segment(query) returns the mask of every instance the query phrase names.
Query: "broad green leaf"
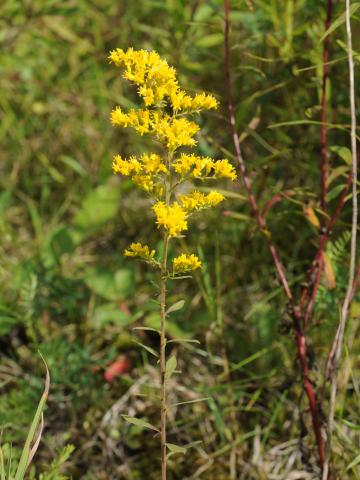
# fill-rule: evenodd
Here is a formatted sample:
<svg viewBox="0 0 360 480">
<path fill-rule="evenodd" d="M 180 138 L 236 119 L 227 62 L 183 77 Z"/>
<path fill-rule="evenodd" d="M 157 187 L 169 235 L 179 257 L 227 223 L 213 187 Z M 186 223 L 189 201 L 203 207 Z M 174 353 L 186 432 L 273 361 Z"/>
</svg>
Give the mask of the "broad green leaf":
<svg viewBox="0 0 360 480">
<path fill-rule="evenodd" d="M 138 418 L 130 416 L 124 415 L 121 416 L 127 421 L 127 422 L 141 427 L 146 428 L 159 432 L 158 428 L 157 428 L 148 422 Z"/>
<path fill-rule="evenodd" d="M 224 40 L 223 34 L 221 33 L 213 33 L 215 34 L 210 34 L 202 37 L 195 42 L 196 47 L 201 48 L 207 48 L 216 46 L 222 44 Z"/>
<path fill-rule="evenodd" d="M 347 147 L 341 146 L 334 146 L 330 147 L 330 150 L 338 155 L 344 160 L 346 164 L 351 165 L 352 163 L 352 156 L 351 152 Z"/>
<path fill-rule="evenodd" d="M 170 452 L 175 453 L 185 454 L 187 450 L 185 447 L 183 447 L 170 443 L 166 443 L 166 445 Z"/>
<path fill-rule="evenodd" d="M 336 20 L 332 22 L 331 26 L 329 27 L 321 38 L 320 40 L 321 42 L 329 35 L 333 32 L 344 23 L 346 22 L 346 12 L 343 12 Z M 355 2 L 357 3 L 353 3 L 350 7 L 350 16 L 351 16 L 359 9 L 360 5 L 360 2 Z"/>
<path fill-rule="evenodd" d="M 201 22 L 206 21 L 213 16 L 214 12 L 214 11 L 213 7 L 206 2 L 207 3 L 202 4 L 200 4 L 196 10 L 196 11 L 193 18 L 194 22 Z"/>
<path fill-rule="evenodd" d="M 91 235 L 106 223 L 115 218 L 118 210 L 120 197 L 121 193 L 119 187 L 116 183 L 109 181 L 107 184 L 101 185 L 91 192 L 84 200 L 74 218 L 73 224 L 75 228 L 75 232 L 78 241 L 80 241 Z"/>
<path fill-rule="evenodd" d="M 172 356 L 167 360 L 166 364 L 165 373 L 165 379 L 169 379 L 175 371 L 177 366 L 177 360 L 175 356 Z"/>
<path fill-rule="evenodd" d="M 84 279 L 87 286 L 96 294 L 110 301 L 118 301 L 122 299 L 127 298 L 134 288 L 134 280 L 133 271 L 129 269 L 120 269 L 114 272 L 103 268 L 98 267 L 98 268 L 88 270 Z"/>
<path fill-rule="evenodd" d="M 182 309 L 185 304 L 185 301 L 183 300 L 181 300 L 177 302 L 170 307 L 168 309 L 166 313 L 167 314 L 178 311 L 178 310 Z"/>
<path fill-rule="evenodd" d="M 182 330 L 180 326 L 170 319 L 167 319 L 166 326 L 167 332 L 171 337 L 176 338 L 183 338 L 185 339 L 191 336 L 191 334 L 184 330 Z M 152 312 L 144 318 L 144 325 L 150 327 L 160 331 L 160 317 L 159 313 L 155 312 Z"/>
<path fill-rule="evenodd" d="M 111 323 L 119 327 L 124 327 L 129 325 L 135 320 L 133 316 L 126 312 L 122 311 L 116 303 L 107 303 L 100 306 L 95 309 L 89 321 L 91 325 L 95 328 L 102 328 L 108 324 Z"/>
</svg>

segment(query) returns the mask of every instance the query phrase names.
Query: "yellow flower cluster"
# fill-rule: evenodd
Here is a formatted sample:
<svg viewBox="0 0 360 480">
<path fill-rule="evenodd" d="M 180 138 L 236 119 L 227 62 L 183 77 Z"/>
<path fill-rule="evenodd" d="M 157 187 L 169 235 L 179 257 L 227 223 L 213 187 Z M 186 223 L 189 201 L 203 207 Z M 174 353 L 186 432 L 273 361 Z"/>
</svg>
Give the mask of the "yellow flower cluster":
<svg viewBox="0 0 360 480">
<path fill-rule="evenodd" d="M 132 128 L 140 135 L 149 134 L 160 143 L 165 153 L 161 156 L 155 153 L 145 154 L 124 158 L 117 154 L 113 159 L 113 173 L 130 177 L 136 185 L 147 192 L 157 202 L 152 206 L 158 227 L 164 229 L 168 238 L 179 236 L 188 229 L 188 218 L 193 212 L 218 205 L 225 198 L 219 192 L 213 191 L 207 194 L 194 190 L 185 195 L 177 195 L 176 188 L 182 183 L 190 179 L 200 180 L 225 178 L 235 180 L 237 176 L 232 165 L 225 159 L 216 161 L 210 158 L 187 153 L 176 153 L 180 147 L 195 147 L 199 125 L 186 116 L 203 110 L 217 108 L 218 102 L 213 96 L 202 92 L 191 96 L 181 89 L 178 82 L 175 69 L 171 66 L 155 52 L 143 50 L 136 51 L 131 48 L 127 50 L 117 49 L 110 53 L 110 61 L 123 69 L 123 77 L 135 85 L 142 102 L 141 108 L 124 111 L 118 106 L 111 113 L 111 124 L 126 128 Z M 190 271 L 201 266 L 200 260 L 194 255 L 182 254 L 173 261 L 174 272 Z M 155 252 L 146 245 L 134 243 L 125 252 L 125 256 L 136 256 L 153 263 Z"/>
<path fill-rule="evenodd" d="M 215 161 L 208 157 L 202 157 L 191 154 L 181 154 L 179 158 L 175 160 L 173 165 L 175 172 L 179 174 L 183 177 L 187 176 L 200 179 L 213 178 L 228 178 L 234 181 L 237 177 L 234 167 L 226 159 Z"/>
<path fill-rule="evenodd" d="M 139 159 L 133 155 L 128 159 L 124 159 L 119 155 L 115 155 L 112 166 L 115 174 L 120 174 L 126 176 L 131 176 L 134 183 L 144 190 L 149 193 L 155 192 L 161 196 L 163 186 L 158 182 L 155 181 L 161 173 L 167 173 L 168 171 L 160 156 L 154 153 L 150 154 L 141 154 Z"/>
<path fill-rule="evenodd" d="M 170 205 L 166 205 L 163 201 L 158 201 L 153 207 L 156 217 L 156 222 L 158 226 L 162 226 L 168 233 L 170 238 L 179 235 L 183 231 L 187 230 L 188 227 L 186 219 L 187 217 L 186 211 L 176 202 Z"/>
<path fill-rule="evenodd" d="M 157 111 L 141 110 L 131 110 L 127 113 L 123 112 L 119 106 L 111 112 L 111 121 L 113 125 L 118 125 L 125 128 L 132 127 L 141 135 L 148 133 L 151 134 L 161 142 L 168 150 L 173 151 L 182 146 L 194 146 L 196 143 L 194 136 L 199 130 L 199 126 L 194 122 L 190 121 L 185 118 L 178 118 Z"/>
<path fill-rule="evenodd" d="M 190 212 L 216 206 L 222 201 L 224 200 L 224 196 L 216 191 L 211 192 L 207 195 L 201 192 L 195 190 L 188 195 L 179 195 L 179 198 L 184 209 L 188 212 Z"/>
<path fill-rule="evenodd" d="M 197 269 L 201 267 L 201 262 L 197 256 L 193 254 L 189 255 L 185 254 L 182 254 L 177 257 L 173 259 L 173 270 L 175 274 L 187 272 Z"/>
<path fill-rule="evenodd" d="M 147 261 L 153 261 L 155 253 L 155 250 L 150 250 L 148 246 L 147 245 L 143 245 L 140 243 L 132 243 L 129 247 L 129 248 L 125 250 L 124 255 L 130 257 L 139 257 Z"/>
<path fill-rule="evenodd" d="M 174 112 L 183 111 L 198 111 L 206 109 L 215 109 L 219 106 L 217 100 L 211 95 L 203 93 L 198 94 L 193 97 L 189 96 L 180 88 L 176 78 L 176 72 L 174 68 L 169 66 L 167 62 L 159 56 L 156 52 L 152 51 L 141 50 L 135 51 L 130 47 L 126 52 L 121 49 L 117 49 L 111 52 L 109 58 L 116 66 L 124 68 L 124 78 L 138 86 L 138 93 L 143 100 L 146 107 L 154 106 L 167 99 Z"/>
</svg>

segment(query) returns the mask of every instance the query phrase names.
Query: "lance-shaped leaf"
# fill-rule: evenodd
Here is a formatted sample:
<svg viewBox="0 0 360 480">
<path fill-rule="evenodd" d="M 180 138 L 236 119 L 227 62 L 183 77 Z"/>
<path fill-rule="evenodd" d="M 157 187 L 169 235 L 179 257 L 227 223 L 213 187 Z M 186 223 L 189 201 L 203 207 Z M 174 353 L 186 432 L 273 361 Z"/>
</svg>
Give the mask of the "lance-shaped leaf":
<svg viewBox="0 0 360 480">
<path fill-rule="evenodd" d="M 138 426 L 149 429 L 153 430 L 159 433 L 159 429 L 154 426 L 148 422 L 138 418 L 130 416 L 124 415 L 122 415 L 122 416 L 127 422 L 132 424 Z"/>
<path fill-rule="evenodd" d="M 171 314 L 169 313 L 175 312 L 183 308 L 185 301 L 183 300 L 181 300 L 177 302 L 170 307 L 169 308 L 166 313 L 167 314 Z"/>
<path fill-rule="evenodd" d="M 177 361 L 175 356 L 171 356 L 167 362 L 166 361 L 165 375 L 165 379 L 169 379 L 175 371 L 177 366 Z"/>
</svg>

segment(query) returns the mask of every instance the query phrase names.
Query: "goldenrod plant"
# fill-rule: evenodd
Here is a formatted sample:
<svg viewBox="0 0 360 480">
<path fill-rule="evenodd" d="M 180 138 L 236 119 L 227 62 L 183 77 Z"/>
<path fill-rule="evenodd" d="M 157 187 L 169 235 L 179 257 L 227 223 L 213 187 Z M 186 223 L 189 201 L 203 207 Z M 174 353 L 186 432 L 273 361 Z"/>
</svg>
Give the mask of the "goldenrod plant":
<svg viewBox="0 0 360 480">
<path fill-rule="evenodd" d="M 111 124 L 125 128 L 133 128 L 140 136 L 147 135 L 153 138 L 156 150 L 124 158 L 120 155 L 114 155 L 113 170 L 115 174 L 131 177 L 134 183 L 150 197 L 156 224 L 162 235 L 162 246 L 161 253 L 156 252 L 154 248 L 137 242 L 130 245 L 124 252 L 125 256 L 139 258 L 158 271 L 159 283 L 160 329 L 160 350 L 159 359 L 161 386 L 160 405 L 160 429 L 138 419 L 126 417 L 128 421 L 155 429 L 160 433 L 162 480 L 166 479 L 168 454 L 184 452 L 182 447 L 167 443 L 167 380 L 176 371 L 177 361 L 174 355 L 167 359 L 166 348 L 168 340 L 166 336 L 166 320 L 169 314 L 179 308 L 183 301 L 167 308 L 167 284 L 169 280 L 186 275 L 201 267 L 201 263 L 197 255 L 181 252 L 173 259 L 169 260 L 169 243 L 183 236 L 187 230 L 190 217 L 196 212 L 210 207 L 214 207 L 224 200 L 223 195 L 215 190 L 205 193 L 191 186 L 197 181 L 201 183 L 219 178 L 236 179 L 236 174 L 232 165 L 225 159 L 217 160 L 182 151 L 182 147 L 195 147 L 197 142 L 195 136 L 201 128 L 191 117 L 205 110 L 216 109 L 219 102 L 211 95 L 202 92 L 192 96 L 181 89 L 176 77 L 176 70 L 172 67 L 154 51 L 136 50 L 130 48 L 126 51 L 118 48 L 110 53 L 110 61 L 123 70 L 123 77 L 135 85 L 142 104 L 140 108 L 125 112 L 118 106 L 111 113 Z"/>
</svg>

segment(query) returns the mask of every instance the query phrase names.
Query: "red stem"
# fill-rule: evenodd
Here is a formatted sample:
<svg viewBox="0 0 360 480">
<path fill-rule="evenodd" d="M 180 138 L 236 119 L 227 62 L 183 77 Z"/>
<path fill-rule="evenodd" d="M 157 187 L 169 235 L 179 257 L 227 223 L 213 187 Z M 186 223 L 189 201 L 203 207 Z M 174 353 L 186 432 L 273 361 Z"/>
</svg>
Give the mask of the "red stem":
<svg viewBox="0 0 360 480">
<path fill-rule="evenodd" d="M 236 157 L 238 162 L 242 180 L 246 189 L 250 205 L 253 211 L 258 225 L 266 236 L 269 250 L 273 259 L 278 279 L 286 295 L 290 302 L 291 314 L 294 322 L 294 326 L 297 348 L 305 390 L 309 403 L 311 413 L 313 428 L 316 440 L 319 458 L 319 462 L 321 469 L 323 468 L 325 455 L 324 441 L 323 441 L 318 401 L 317 401 L 313 383 L 310 378 L 310 370 L 308 365 L 307 346 L 306 338 L 302 329 L 302 316 L 301 309 L 293 305 L 293 297 L 279 256 L 276 248 L 271 239 L 266 220 L 261 213 L 256 201 L 246 169 L 236 128 L 230 71 L 230 61 L 229 32 L 230 24 L 229 20 L 230 6 L 229 0 L 224 0 L 225 10 L 225 35 L 224 39 L 225 59 L 225 67 L 226 83 L 228 99 L 228 111 Z"/>
<path fill-rule="evenodd" d="M 327 35 L 324 40 L 323 45 L 323 63 L 322 86 L 321 113 L 321 177 L 322 175 L 321 184 L 321 208 L 325 213 L 327 210 L 327 204 L 326 200 L 328 171 L 327 150 L 327 141 L 326 118 L 326 100 L 327 82 L 329 75 L 329 67 L 328 63 L 329 57 L 329 35 Z M 332 0 L 327 0 L 327 14 L 325 26 L 325 31 L 330 27 L 332 12 Z"/>
<path fill-rule="evenodd" d="M 327 225 L 324 233 L 320 238 L 319 246 L 311 266 L 309 273 L 309 281 L 303 290 L 300 303 L 300 307 L 303 308 L 308 300 L 309 299 L 304 317 L 304 325 L 306 325 L 311 315 L 315 302 L 317 292 L 320 284 L 323 265 L 323 255 L 326 245 L 330 238 L 334 224 L 335 224 L 342 210 L 352 182 L 352 175 L 350 171 L 347 181 L 336 208 Z"/>
<path fill-rule="evenodd" d="M 254 214 L 259 227 L 268 239 L 268 246 L 274 262 L 279 281 L 283 288 L 288 299 L 291 300 L 293 297 L 289 285 L 287 281 L 281 261 L 276 248 L 271 239 L 271 236 L 265 218 L 261 213 L 256 201 L 247 172 L 244 160 L 242 154 L 239 139 L 236 128 L 235 114 L 234 112 L 232 90 L 230 72 L 229 30 L 230 25 L 229 18 L 230 7 L 229 0 L 225 0 L 225 71 L 228 99 L 228 111 L 236 157 L 237 158 L 242 179 L 247 193 L 249 202 Z"/>
</svg>

